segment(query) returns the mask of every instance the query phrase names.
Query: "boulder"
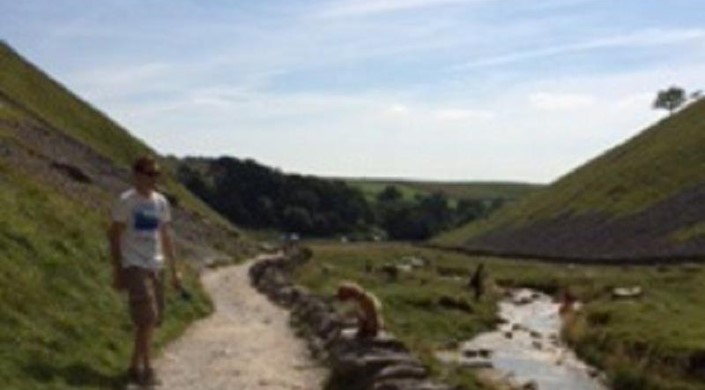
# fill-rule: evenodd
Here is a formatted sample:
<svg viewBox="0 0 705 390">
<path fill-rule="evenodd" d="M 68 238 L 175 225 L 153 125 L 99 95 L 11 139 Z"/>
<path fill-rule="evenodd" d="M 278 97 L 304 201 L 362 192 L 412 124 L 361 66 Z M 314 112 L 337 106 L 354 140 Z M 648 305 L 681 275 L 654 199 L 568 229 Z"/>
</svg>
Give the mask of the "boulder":
<svg viewBox="0 0 705 390">
<path fill-rule="evenodd" d="M 521 386 L 521 390 L 539 390 L 539 388 L 538 384 L 534 381 L 531 381 L 527 382 Z"/>
<path fill-rule="evenodd" d="M 52 168 L 60 172 L 72 180 L 82 183 L 87 184 L 93 183 L 93 179 L 80 168 L 66 163 L 54 161 L 50 165 Z"/>
<path fill-rule="evenodd" d="M 351 376 L 367 378 L 372 378 L 385 367 L 395 365 L 421 365 L 419 361 L 408 353 L 400 353 L 370 352 L 360 354 L 352 353 L 335 356 L 331 355 L 333 368 L 345 376 Z"/>
<path fill-rule="evenodd" d="M 612 297 L 616 299 L 630 299 L 640 297 L 642 296 L 643 292 L 642 288 L 639 286 L 631 286 L 629 287 L 617 287 L 612 290 Z"/>
<path fill-rule="evenodd" d="M 375 383 L 372 388 L 374 390 L 453 390 L 450 386 L 428 381 L 421 381 L 414 379 L 393 379 L 389 380 L 386 380 Z"/>
<path fill-rule="evenodd" d="M 447 309 L 456 310 L 471 314 L 475 312 L 472 305 L 462 298 L 451 297 L 446 295 L 442 295 L 438 300 L 438 305 L 442 307 Z"/>
<path fill-rule="evenodd" d="M 466 349 L 468 350 L 464 350 L 460 353 L 462 353 L 463 357 L 470 358 L 476 358 L 480 356 L 479 351 L 474 349 Z"/>
<path fill-rule="evenodd" d="M 419 257 L 411 256 L 407 256 L 402 259 L 402 262 L 414 268 L 422 268 L 427 266 L 431 263 L 429 261 L 423 258 Z"/>
<path fill-rule="evenodd" d="M 480 369 L 493 368 L 493 364 L 490 360 L 481 358 L 474 358 L 472 359 L 462 359 L 459 363 L 460 366 L 468 368 L 476 369 Z"/>
<path fill-rule="evenodd" d="M 420 365 L 400 364 L 396 364 L 383 368 L 374 378 L 375 381 L 379 381 L 393 379 L 407 379 L 411 378 L 420 379 L 427 378 L 429 374 L 428 370 L 424 366 Z"/>
</svg>

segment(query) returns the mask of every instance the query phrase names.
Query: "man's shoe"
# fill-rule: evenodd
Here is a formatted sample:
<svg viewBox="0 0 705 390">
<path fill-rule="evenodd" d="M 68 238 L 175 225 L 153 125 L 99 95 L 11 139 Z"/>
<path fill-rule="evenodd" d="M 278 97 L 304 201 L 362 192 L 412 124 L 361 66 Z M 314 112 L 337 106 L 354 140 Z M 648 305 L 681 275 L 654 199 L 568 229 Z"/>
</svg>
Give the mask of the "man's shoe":
<svg viewBox="0 0 705 390">
<path fill-rule="evenodd" d="M 141 385 L 146 386 L 153 387 L 161 385 L 161 381 L 158 377 L 155 371 L 151 368 L 146 368 L 142 375 Z"/>
<path fill-rule="evenodd" d="M 131 384 L 137 384 L 141 383 L 141 377 L 140 372 L 137 368 L 133 367 L 130 367 L 127 371 L 126 376 L 127 382 Z"/>
</svg>

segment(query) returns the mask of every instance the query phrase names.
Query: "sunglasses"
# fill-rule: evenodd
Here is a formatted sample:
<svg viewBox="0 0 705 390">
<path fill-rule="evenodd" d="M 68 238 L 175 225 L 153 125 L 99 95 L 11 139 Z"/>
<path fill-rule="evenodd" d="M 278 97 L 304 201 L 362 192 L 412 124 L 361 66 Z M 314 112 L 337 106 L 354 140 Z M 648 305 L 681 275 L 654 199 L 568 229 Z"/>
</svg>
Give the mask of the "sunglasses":
<svg viewBox="0 0 705 390">
<path fill-rule="evenodd" d="M 156 177 L 160 176 L 160 172 L 159 171 L 149 170 L 138 170 L 137 172 L 143 175 L 150 177 Z"/>
</svg>

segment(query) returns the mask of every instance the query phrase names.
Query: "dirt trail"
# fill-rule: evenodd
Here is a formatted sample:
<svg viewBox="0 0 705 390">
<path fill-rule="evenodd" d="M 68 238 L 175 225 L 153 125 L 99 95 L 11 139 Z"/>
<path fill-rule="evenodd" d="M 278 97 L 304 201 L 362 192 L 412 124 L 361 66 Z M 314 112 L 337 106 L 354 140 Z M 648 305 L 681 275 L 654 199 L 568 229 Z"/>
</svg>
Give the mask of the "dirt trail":
<svg viewBox="0 0 705 390">
<path fill-rule="evenodd" d="M 310 358 L 303 340 L 296 338 L 288 324 L 288 312 L 272 304 L 250 285 L 247 272 L 254 260 L 242 265 L 223 268 L 205 274 L 202 279 L 206 289 L 214 301 L 216 309 L 213 315 L 193 325 L 182 338 L 169 345 L 156 366 L 163 383 L 162 389 L 177 390 L 212 390 L 229 389 L 249 390 L 260 389 L 283 390 L 316 390 L 322 388 L 326 372 Z"/>
</svg>

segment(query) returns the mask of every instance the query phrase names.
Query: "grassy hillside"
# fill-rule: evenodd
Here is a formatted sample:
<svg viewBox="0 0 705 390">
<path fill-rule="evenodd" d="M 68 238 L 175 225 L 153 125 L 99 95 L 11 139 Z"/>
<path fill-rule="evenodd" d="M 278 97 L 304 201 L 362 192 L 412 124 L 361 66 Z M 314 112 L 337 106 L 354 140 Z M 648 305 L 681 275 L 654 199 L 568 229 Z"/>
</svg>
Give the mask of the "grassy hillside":
<svg viewBox="0 0 705 390">
<path fill-rule="evenodd" d="M 131 328 L 123 296 L 112 289 L 110 264 L 105 233 L 108 222 L 108 209 L 118 193 L 130 187 L 130 163 L 135 156 L 153 151 L 122 128 L 51 79 L 4 44 L 0 43 L 0 371 L 0 383 L 7 389 L 94 389 L 119 388 L 131 348 Z M 235 228 L 195 198 L 167 173 L 160 184 L 173 201 L 174 222 L 179 248 L 189 249 L 178 254 L 183 259 L 192 255 L 193 262 L 178 262 L 196 299 L 190 302 L 178 301 L 174 292 L 169 290 L 166 321 L 158 335 L 160 345 L 176 337 L 190 322 L 207 314 L 212 307 L 196 281 L 198 262 L 205 256 L 241 257 L 248 245 Z"/>
<path fill-rule="evenodd" d="M 486 221 L 466 226 L 437 238 L 436 242 L 445 245 L 463 245 L 469 241 L 480 242 L 486 234 L 505 234 L 502 239 L 510 240 L 510 232 L 523 230 L 528 241 L 531 226 L 549 225 L 555 229 L 588 229 L 599 224 L 601 230 L 619 225 L 625 230 L 632 230 L 631 223 L 642 223 L 641 229 L 653 232 L 651 238 L 662 240 L 664 248 L 670 244 L 683 246 L 705 237 L 699 216 L 705 207 L 691 200 L 699 197 L 705 182 L 705 124 L 702 119 L 705 115 L 705 99 L 693 103 L 678 113 L 655 124 L 630 140 L 582 166 L 544 189 L 501 211 Z M 491 246 L 499 248 L 502 243 L 494 242 Z M 674 216 L 682 219 L 675 224 Z M 693 218 L 685 218 L 681 216 L 689 214 Z M 570 241 L 569 234 L 563 237 Z M 668 206 L 673 209 L 666 213 Z"/>
<path fill-rule="evenodd" d="M 102 216 L 85 207 L 80 200 L 68 198 L 47 187 L 19 176 L 8 166 L 0 164 L 0 240 L 0 366 L 0 380 L 5 388 L 28 389 L 44 388 L 61 389 L 99 389 L 110 388 L 119 382 L 130 352 L 130 324 L 122 297 L 110 288 L 111 272 L 104 233 L 105 222 Z M 210 306 L 206 298 L 199 291 L 193 303 L 176 302 L 173 293 L 169 294 L 169 309 L 164 327 L 160 332 L 161 342 L 174 337 L 189 322 L 209 312 Z M 196 291 L 193 273 L 188 272 L 190 289 Z"/>
<path fill-rule="evenodd" d="M 85 145 L 112 162 L 117 166 L 127 169 L 138 156 L 149 153 L 155 154 L 149 147 L 112 120 L 54 80 L 40 69 L 26 60 L 4 42 L 0 41 L 0 118 L 19 121 L 31 120 L 40 123 L 54 131 L 59 131 Z M 230 225 L 177 183 L 170 174 L 162 181 L 165 187 L 191 208 L 206 216 L 223 227 L 233 229 Z"/>
<path fill-rule="evenodd" d="M 343 179 L 349 184 L 361 189 L 369 201 L 373 200 L 377 194 L 390 185 L 396 186 L 407 199 L 413 199 L 417 194 L 425 195 L 437 192 L 443 193 L 449 198 L 454 200 L 467 199 L 497 199 L 516 200 L 537 190 L 542 187 L 541 185 L 518 183 L 490 182 L 444 182 L 422 181 L 410 181 L 390 179 Z"/>
<path fill-rule="evenodd" d="M 0 94 L 22 105 L 32 116 L 73 137 L 90 146 L 107 157 L 126 166 L 139 155 L 149 151 L 148 147 L 132 136 L 110 119 L 73 94 L 32 64 L 28 62 L 4 43 L 0 43 Z"/>
</svg>

